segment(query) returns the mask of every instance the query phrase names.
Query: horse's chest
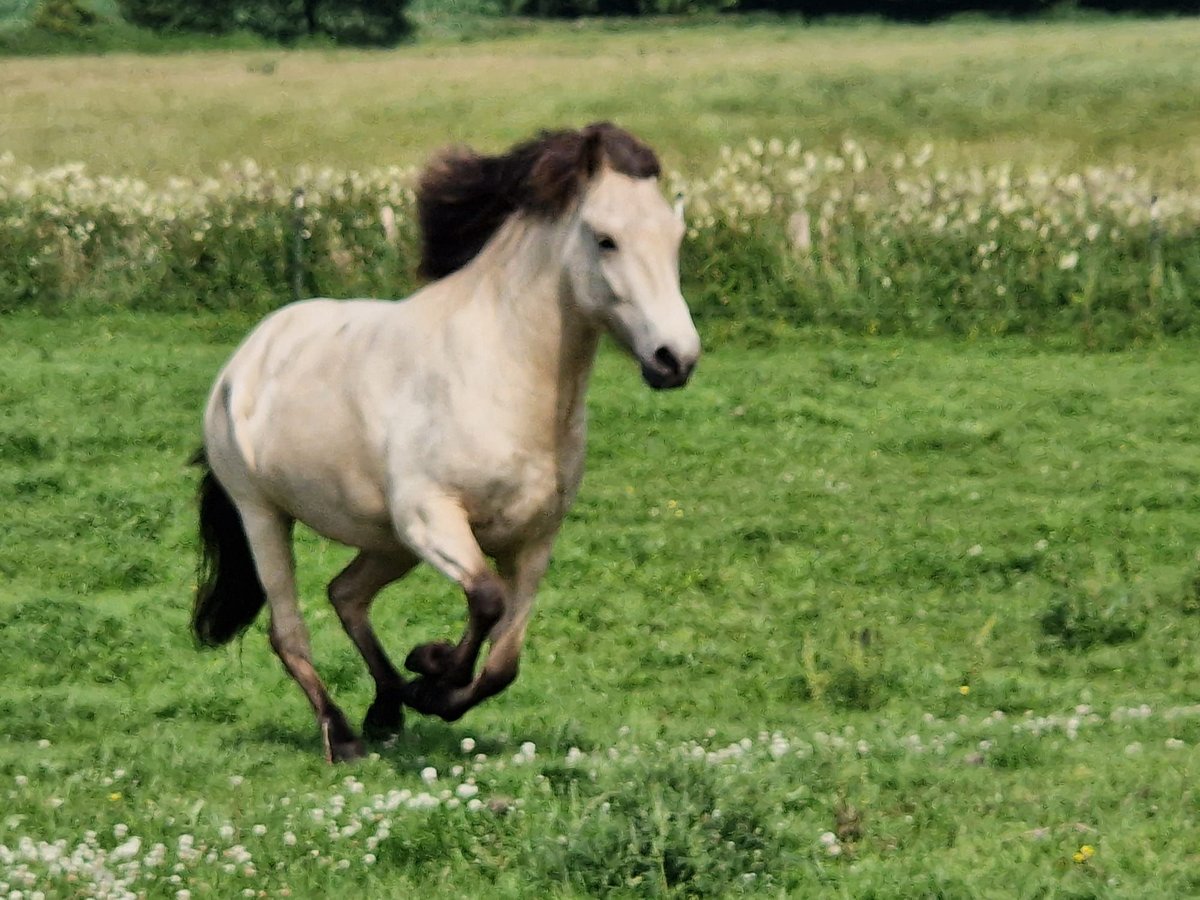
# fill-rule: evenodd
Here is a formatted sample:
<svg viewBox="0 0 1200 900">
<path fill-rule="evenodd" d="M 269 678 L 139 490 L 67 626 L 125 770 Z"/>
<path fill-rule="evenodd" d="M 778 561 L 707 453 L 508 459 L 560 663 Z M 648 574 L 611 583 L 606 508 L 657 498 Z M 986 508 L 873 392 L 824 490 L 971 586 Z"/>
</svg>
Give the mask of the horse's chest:
<svg viewBox="0 0 1200 900">
<path fill-rule="evenodd" d="M 552 464 L 531 462 L 513 469 L 502 476 L 480 479 L 465 490 L 462 499 L 477 540 L 485 550 L 500 549 L 553 529 L 565 513 L 572 491 L 562 483 L 560 474 Z"/>
</svg>

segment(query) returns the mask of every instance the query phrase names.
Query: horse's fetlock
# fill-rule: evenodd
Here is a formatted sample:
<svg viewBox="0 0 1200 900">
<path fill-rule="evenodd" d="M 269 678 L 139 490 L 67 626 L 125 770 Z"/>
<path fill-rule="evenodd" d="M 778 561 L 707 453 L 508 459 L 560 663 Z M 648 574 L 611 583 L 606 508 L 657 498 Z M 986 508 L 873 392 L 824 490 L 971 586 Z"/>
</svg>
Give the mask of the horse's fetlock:
<svg viewBox="0 0 1200 900">
<path fill-rule="evenodd" d="M 430 677 L 441 677 L 453 664 L 454 647 L 446 642 L 437 641 L 418 645 L 406 656 L 405 667 L 410 671 Z"/>
<path fill-rule="evenodd" d="M 494 666 L 485 666 L 477 681 L 476 690 L 476 696 L 481 699 L 495 695 L 507 688 L 517 677 L 519 670 L 519 662 L 515 658 Z"/>
</svg>

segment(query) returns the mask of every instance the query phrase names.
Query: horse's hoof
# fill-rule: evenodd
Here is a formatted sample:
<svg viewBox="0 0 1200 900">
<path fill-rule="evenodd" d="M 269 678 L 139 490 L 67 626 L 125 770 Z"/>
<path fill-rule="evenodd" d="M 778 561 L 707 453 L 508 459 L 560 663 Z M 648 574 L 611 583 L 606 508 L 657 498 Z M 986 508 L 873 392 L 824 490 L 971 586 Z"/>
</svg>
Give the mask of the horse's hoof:
<svg viewBox="0 0 1200 900">
<path fill-rule="evenodd" d="M 385 699 L 377 698 L 368 709 L 363 724 L 363 732 L 365 737 L 377 739 L 384 739 L 400 733 L 403 729 L 404 721 L 403 706 L 399 697 Z"/>
<path fill-rule="evenodd" d="M 461 704 L 453 703 L 450 698 L 451 687 L 444 681 L 436 681 L 425 677 L 409 682 L 405 687 L 404 704 L 425 715 L 435 715 L 448 722 L 458 721 L 468 708 Z"/>
<path fill-rule="evenodd" d="M 356 739 L 348 742 L 331 744 L 327 748 L 327 760 L 332 764 L 354 761 L 365 757 L 366 753 L 365 747 L 361 740 Z"/>
<path fill-rule="evenodd" d="M 366 753 L 365 747 L 361 740 L 343 723 L 338 723 L 324 720 L 321 724 L 321 730 L 325 751 L 326 760 L 331 764 L 350 761 L 365 757 Z"/>
<path fill-rule="evenodd" d="M 435 641 L 419 645 L 410 652 L 405 661 L 405 667 L 411 671 L 429 678 L 439 678 L 451 668 L 453 661 L 454 646 L 444 641 Z"/>
</svg>

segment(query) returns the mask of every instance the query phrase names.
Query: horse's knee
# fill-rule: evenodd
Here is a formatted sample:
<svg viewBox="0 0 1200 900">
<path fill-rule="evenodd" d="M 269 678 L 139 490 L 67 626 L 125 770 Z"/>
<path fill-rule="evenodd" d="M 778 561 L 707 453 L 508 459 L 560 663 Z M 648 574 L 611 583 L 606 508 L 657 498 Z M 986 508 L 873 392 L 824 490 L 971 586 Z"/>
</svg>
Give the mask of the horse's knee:
<svg viewBox="0 0 1200 900">
<path fill-rule="evenodd" d="M 493 573 L 489 572 L 473 582 L 466 592 L 470 614 L 483 626 L 485 631 L 491 628 L 503 615 L 506 607 L 507 591 L 503 581 Z"/>
</svg>

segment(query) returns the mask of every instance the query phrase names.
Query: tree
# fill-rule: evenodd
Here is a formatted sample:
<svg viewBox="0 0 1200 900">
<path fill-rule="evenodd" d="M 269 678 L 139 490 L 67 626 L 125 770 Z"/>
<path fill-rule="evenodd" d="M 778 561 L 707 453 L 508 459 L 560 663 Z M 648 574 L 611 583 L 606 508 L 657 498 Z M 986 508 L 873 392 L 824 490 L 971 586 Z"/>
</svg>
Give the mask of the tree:
<svg viewBox="0 0 1200 900">
<path fill-rule="evenodd" d="M 368 46 L 384 46 L 394 44 L 408 33 L 409 25 L 404 15 L 405 0 L 117 0 L 123 17 L 132 23 L 160 31 L 185 31 L 218 34 L 239 30 L 247 30 L 272 39 L 288 42 L 304 36 L 327 36 L 340 43 Z"/>
</svg>

